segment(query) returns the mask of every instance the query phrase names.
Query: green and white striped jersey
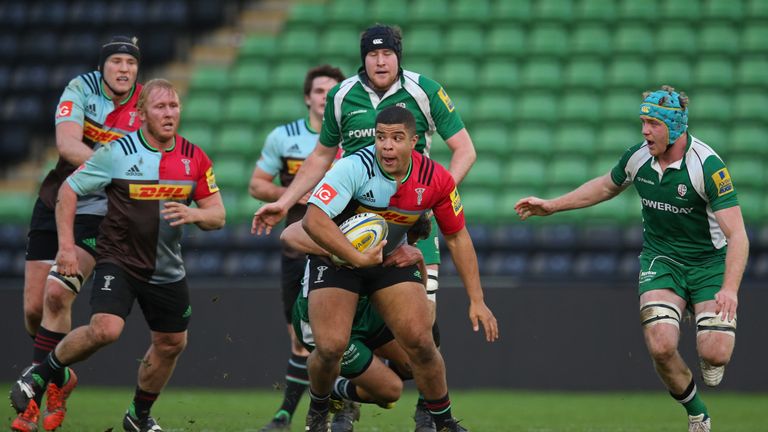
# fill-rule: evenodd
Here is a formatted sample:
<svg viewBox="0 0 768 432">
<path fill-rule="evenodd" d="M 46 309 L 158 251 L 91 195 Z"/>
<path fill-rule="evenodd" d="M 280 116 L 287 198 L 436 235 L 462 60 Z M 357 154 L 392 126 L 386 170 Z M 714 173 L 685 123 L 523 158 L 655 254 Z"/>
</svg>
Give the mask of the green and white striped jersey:
<svg viewBox="0 0 768 432">
<path fill-rule="evenodd" d="M 713 260 L 723 260 L 726 250 L 726 239 L 714 215 L 715 211 L 738 205 L 737 195 L 728 171 L 724 163 L 711 147 L 689 134 L 683 159 L 670 165 L 663 173 L 656 159 L 649 153 L 646 141 L 628 149 L 611 172 L 611 178 L 616 185 L 623 187 L 633 183 L 641 199 L 644 234 L 643 252 L 666 256 L 684 263 L 698 264 Z"/>
<path fill-rule="evenodd" d="M 385 108 L 394 105 L 404 107 L 412 112 L 416 120 L 416 133 L 420 137 L 415 150 L 428 155 L 431 143 L 432 135 L 436 132 L 444 139 L 448 139 L 465 127 L 450 98 L 440 84 L 418 73 L 404 70 L 399 80 L 381 97 L 367 85 L 361 75 L 356 75 L 341 82 L 328 93 L 322 129 L 319 140 L 324 146 L 333 147 L 341 144 L 344 151 L 344 156 L 375 143 L 375 120 L 378 113 Z"/>
</svg>

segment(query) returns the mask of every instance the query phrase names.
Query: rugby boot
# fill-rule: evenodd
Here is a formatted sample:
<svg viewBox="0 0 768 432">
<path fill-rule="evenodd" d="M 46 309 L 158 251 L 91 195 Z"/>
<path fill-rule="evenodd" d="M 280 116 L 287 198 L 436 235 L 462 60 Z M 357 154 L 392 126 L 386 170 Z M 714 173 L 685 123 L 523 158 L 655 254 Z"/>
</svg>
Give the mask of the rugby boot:
<svg viewBox="0 0 768 432">
<path fill-rule="evenodd" d="M 35 397 L 43 391 L 46 383 L 39 375 L 32 373 L 32 367 L 26 369 L 18 379 L 12 386 L 9 396 L 13 408 L 19 413 L 26 411 L 28 405 Z"/>
<path fill-rule="evenodd" d="M 290 426 L 291 420 L 288 415 L 279 415 L 271 420 L 270 422 L 259 430 L 259 432 L 273 432 L 277 431 L 282 432 L 290 432 L 291 428 Z"/>
<path fill-rule="evenodd" d="M 144 421 L 132 417 L 127 411 L 123 420 L 123 427 L 124 431 L 129 432 L 163 432 L 162 428 L 159 425 L 155 419 L 151 416 L 147 417 Z"/>
<path fill-rule="evenodd" d="M 688 416 L 689 424 L 689 432 L 711 432 L 711 420 L 706 414 L 700 414 L 696 416 Z"/>
<path fill-rule="evenodd" d="M 414 414 L 415 428 L 415 432 L 436 432 L 436 427 L 433 419 L 431 415 L 424 405 L 422 403 L 417 404 L 416 409 Z"/>
<path fill-rule="evenodd" d="M 49 383 L 46 394 L 46 408 L 43 413 L 43 427 L 45 431 L 54 431 L 62 425 L 66 414 L 66 401 L 78 383 L 78 377 L 72 369 L 67 368 L 68 379 L 64 385 L 60 387 L 53 383 Z"/>
<path fill-rule="evenodd" d="M 331 426 L 331 432 L 353 432 L 354 428 L 353 423 L 360 420 L 360 404 L 349 400 L 344 400 L 343 403 L 342 409 L 335 413 L 332 419 Z"/>
<path fill-rule="evenodd" d="M 703 359 L 700 358 L 699 361 L 700 370 L 702 375 L 703 381 L 707 386 L 712 387 L 718 386 L 724 377 L 725 365 L 719 366 L 713 366 L 711 365 Z"/>
<path fill-rule="evenodd" d="M 444 423 L 443 427 L 438 432 L 469 432 L 467 429 L 459 425 L 459 421 L 454 418 Z"/>
<path fill-rule="evenodd" d="M 310 408 L 307 415 L 306 422 L 305 432 L 330 432 L 330 424 L 327 411 L 320 411 L 314 410 Z"/>
<path fill-rule="evenodd" d="M 17 432 L 36 432 L 38 429 L 39 409 L 35 401 L 31 400 L 27 405 L 26 410 L 18 414 L 11 424 L 11 430 Z"/>
</svg>

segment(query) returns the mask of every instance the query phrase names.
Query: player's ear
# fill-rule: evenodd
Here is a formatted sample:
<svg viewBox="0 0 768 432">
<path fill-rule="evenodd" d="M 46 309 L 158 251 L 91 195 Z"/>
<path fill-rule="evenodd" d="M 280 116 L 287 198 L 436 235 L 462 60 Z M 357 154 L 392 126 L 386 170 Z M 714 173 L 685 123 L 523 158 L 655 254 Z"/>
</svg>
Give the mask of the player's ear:
<svg viewBox="0 0 768 432">
<path fill-rule="evenodd" d="M 415 148 L 416 144 L 418 143 L 419 137 L 418 135 L 413 135 L 411 138 L 411 145 L 412 149 Z"/>
</svg>

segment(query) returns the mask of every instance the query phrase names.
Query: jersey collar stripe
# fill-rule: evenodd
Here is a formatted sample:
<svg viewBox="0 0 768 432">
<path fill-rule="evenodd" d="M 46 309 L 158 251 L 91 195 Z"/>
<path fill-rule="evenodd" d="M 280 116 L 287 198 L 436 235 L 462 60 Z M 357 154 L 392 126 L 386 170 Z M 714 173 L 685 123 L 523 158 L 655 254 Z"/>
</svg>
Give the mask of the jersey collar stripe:
<svg viewBox="0 0 768 432">
<path fill-rule="evenodd" d="M 84 80 L 89 87 L 92 93 L 97 94 L 99 93 L 98 87 L 98 83 L 95 72 L 91 72 L 86 74 L 81 75 L 82 79 Z"/>
<path fill-rule="evenodd" d="M 363 149 L 354 153 L 353 152 L 353 156 L 359 157 L 365 166 L 369 178 L 373 177 L 374 173 L 373 171 L 372 156 L 368 149 Z"/>
</svg>

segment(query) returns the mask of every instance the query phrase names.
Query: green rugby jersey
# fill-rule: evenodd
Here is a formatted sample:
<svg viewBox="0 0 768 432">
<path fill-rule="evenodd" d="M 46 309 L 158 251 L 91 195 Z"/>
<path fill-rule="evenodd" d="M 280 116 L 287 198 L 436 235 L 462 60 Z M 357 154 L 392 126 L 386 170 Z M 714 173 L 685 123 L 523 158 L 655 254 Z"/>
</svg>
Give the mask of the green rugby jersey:
<svg viewBox="0 0 768 432">
<path fill-rule="evenodd" d="M 328 93 L 321 134 L 319 140 L 324 146 L 335 147 L 341 143 L 345 156 L 360 149 L 375 143 L 375 120 L 378 113 L 386 107 L 396 105 L 409 109 L 416 119 L 416 133 L 420 137 L 415 149 L 421 153 L 429 155 L 432 135 L 436 132 L 446 140 L 465 127 L 450 98 L 440 84 L 422 75 L 411 71 L 403 70 L 399 80 L 381 97 L 367 85 L 361 73 L 349 78 L 338 84 Z"/>
<path fill-rule="evenodd" d="M 714 259 L 723 260 L 726 250 L 726 239 L 714 215 L 715 211 L 738 205 L 737 194 L 725 164 L 713 149 L 689 133 L 684 158 L 670 165 L 662 173 L 656 159 L 649 153 L 646 141 L 628 149 L 611 172 L 612 181 L 617 185 L 623 187 L 632 183 L 641 198 L 644 233 L 643 252 L 665 256 L 686 263 L 701 263 Z"/>
</svg>

